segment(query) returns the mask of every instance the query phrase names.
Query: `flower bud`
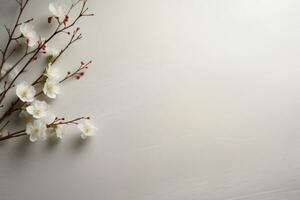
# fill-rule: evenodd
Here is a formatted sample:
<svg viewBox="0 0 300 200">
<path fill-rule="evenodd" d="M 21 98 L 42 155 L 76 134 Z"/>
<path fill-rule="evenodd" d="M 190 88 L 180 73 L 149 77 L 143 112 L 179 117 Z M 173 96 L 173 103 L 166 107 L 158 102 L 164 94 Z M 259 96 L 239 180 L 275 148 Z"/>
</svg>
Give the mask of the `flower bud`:
<svg viewBox="0 0 300 200">
<path fill-rule="evenodd" d="M 51 16 L 49 17 L 48 18 L 48 23 L 51 23 L 53 17 Z"/>
</svg>

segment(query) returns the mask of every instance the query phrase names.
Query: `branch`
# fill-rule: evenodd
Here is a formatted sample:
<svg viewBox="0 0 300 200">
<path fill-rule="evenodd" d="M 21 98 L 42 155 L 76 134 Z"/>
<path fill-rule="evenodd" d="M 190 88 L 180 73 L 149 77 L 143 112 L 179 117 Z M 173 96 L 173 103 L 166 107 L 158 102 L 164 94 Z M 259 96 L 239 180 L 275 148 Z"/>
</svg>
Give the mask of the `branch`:
<svg viewBox="0 0 300 200">
<path fill-rule="evenodd" d="M 34 62 L 37 58 L 41 50 L 45 47 L 47 43 L 51 40 L 57 35 L 61 33 L 68 33 L 67 30 L 76 24 L 79 19 L 86 16 L 91 16 L 94 14 L 88 14 L 85 12 L 89 9 L 86 6 L 87 0 L 78 0 L 77 2 L 73 3 L 67 13 L 67 15 L 82 1 L 82 6 L 80 12 L 73 22 L 67 25 L 68 21 L 68 16 L 66 16 L 64 21 L 60 22 L 58 19 L 58 25 L 54 32 L 45 40 L 39 44 L 37 48 L 29 52 L 28 51 L 28 46 L 27 44 L 25 53 L 2 78 L 0 74 L 0 82 L 5 77 L 26 57 L 31 54 L 33 54 L 24 64 L 19 72 L 8 85 L 8 87 L 3 89 L 5 90 L 0 93 L 0 104 L 2 103 L 8 92 L 14 85 L 16 81 L 26 70 L 30 64 Z M 8 53 L 7 52 L 11 42 L 15 40 L 17 43 L 21 36 L 15 37 L 14 34 L 17 26 L 21 25 L 20 20 L 21 15 L 29 0 L 16 0 L 20 7 L 20 11 L 16 21 L 15 25 L 12 30 L 11 30 L 5 26 L 9 36 L 9 39 L 6 45 L 4 50 L 0 50 L 2 57 L 0 64 L 0 72 L 4 64 L 7 59 L 14 53 L 15 49 Z M 5 120 L 9 118 L 15 111 L 19 110 L 17 106 L 21 100 L 17 99 L 12 102 L 10 106 L 0 118 L 0 124 L 5 123 L 2 127 L 6 127 L 9 122 L 9 119 L 4 123 Z M 52 63 L 56 62 L 61 56 L 73 43 L 82 38 L 82 34 L 77 34 L 80 28 L 76 28 L 67 44 L 59 53 L 54 59 Z M 60 82 L 61 83 L 67 80 L 72 77 L 80 78 L 83 74 L 82 70 L 86 68 L 92 62 L 90 61 L 86 64 L 82 62 L 78 69 L 73 72 L 74 73 L 69 72 Z M 20 130 L 7 135 L 8 136 L 0 137 L 0 141 L 6 140 L 11 138 L 24 136 L 26 135 L 25 130 Z M 84 119 L 88 119 L 88 117 L 80 117 L 75 119 L 67 121 L 56 121 L 51 125 L 74 124 L 78 124 L 78 121 Z M 39 77 L 32 85 L 38 84 L 43 75 L 42 73 Z M 29 19 L 22 23 L 28 23 L 34 19 Z M 41 90 L 36 96 L 37 96 L 43 93 Z"/>
<path fill-rule="evenodd" d="M 30 0 L 25 0 L 24 4 L 23 5 L 23 0 L 20 1 L 16 0 L 20 7 L 20 10 L 14 26 L 13 25 L 12 31 L 5 25 L 4 25 L 9 37 L 5 47 L 2 54 L 2 59 L 0 65 L 0 71 L 1 73 L 4 64 L 7 58 L 6 59 L 6 54 L 10 45 L 13 40 L 13 38 L 15 31 L 19 24 L 19 22 L 24 10 L 27 5 L 29 1 Z M 0 76 L 1 78 L 1 74 L 0 72 Z"/>
<path fill-rule="evenodd" d="M 81 34 L 77 35 L 79 28 L 76 28 L 76 30 L 74 30 L 72 35 L 69 41 L 66 46 L 62 49 L 57 57 L 53 60 L 52 64 L 56 62 L 70 46 L 74 43 L 80 39 L 81 39 Z M 15 106 L 21 101 L 18 99 L 14 101 L 8 109 L 0 118 L 0 125 L 4 120 L 4 119 L 8 117 L 14 112 L 18 110 L 19 109 L 15 109 Z M 32 84 L 33 86 L 39 83 L 40 83 L 41 78 L 43 77 L 43 72 Z M 5 94 L 6 91 L 3 91 L 0 95 L 0 97 Z M 38 96 L 42 94 L 42 92 L 38 92 L 36 96 Z M 70 77 L 66 78 L 65 79 L 69 79 Z M 22 104 L 20 107 L 21 107 L 24 105 Z M 61 82 L 65 81 L 64 79 L 63 81 Z"/>
<path fill-rule="evenodd" d="M 79 117 L 72 120 L 66 121 L 65 122 L 65 118 L 58 118 L 56 117 L 54 121 L 51 124 L 47 125 L 48 128 L 57 126 L 62 125 L 70 125 L 68 124 L 78 125 L 78 121 L 80 121 L 86 119 L 90 119 L 90 117 Z"/>
<path fill-rule="evenodd" d="M 17 137 L 19 137 L 27 135 L 26 132 L 26 131 L 24 128 L 23 130 L 17 131 L 13 133 L 9 134 L 6 136 L 0 137 L 0 141 L 2 141 Z"/>
<path fill-rule="evenodd" d="M 11 71 L 15 69 L 18 65 L 20 63 L 28 56 L 34 53 L 38 50 L 40 50 L 39 47 L 39 46 L 35 49 L 31 51 L 28 51 L 28 46 L 27 44 L 26 49 L 23 55 L 24 56 L 21 56 L 17 62 L 0 78 L 0 82 L 6 77 L 8 76 Z M 15 48 L 14 50 L 16 50 Z"/>
<path fill-rule="evenodd" d="M 87 0 L 79 0 L 78 2 L 83 1 L 81 10 L 79 14 L 75 20 L 69 25 L 64 27 L 65 28 L 60 28 L 64 22 L 59 23 L 56 29 L 52 35 L 40 45 L 37 50 L 34 54 L 26 63 L 20 71 L 16 76 L 11 82 L 10 85 L 13 85 L 18 78 L 26 69 L 33 60 L 37 58 L 36 57 L 40 50 L 53 38 L 58 34 L 65 31 L 66 30 L 73 26 L 81 17 L 88 16 L 92 16 L 92 14 L 90 15 L 85 14 L 83 11 L 87 9 L 85 7 Z M 5 98 L 7 91 L 5 91 L 3 95 L 0 99 L 0 104 L 2 103 L 4 98 Z M 71 5 L 70 12 L 77 4 L 77 3 Z M 28 0 L 25 1 L 28 2 Z M 74 6 L 72 5 L 76 5 Z"/>
<path fill-rule="evenodd" d="M 92 63 L 92 61 L 90 61 L 86 63 L 85 63 L 81 61 L 81 65 L 78 68 L 78 69 L 73 72 L 74 73 L 68 72 L 67 75 L 60 81 L 58 82 L 61 83 L 73 77 L 77 77 L 75 78 L 80 79 L 80 77 L 84 75 L 84 74 L 83 70 L 86 69 L 88 69 L 88 65 Z"/>
</svg>

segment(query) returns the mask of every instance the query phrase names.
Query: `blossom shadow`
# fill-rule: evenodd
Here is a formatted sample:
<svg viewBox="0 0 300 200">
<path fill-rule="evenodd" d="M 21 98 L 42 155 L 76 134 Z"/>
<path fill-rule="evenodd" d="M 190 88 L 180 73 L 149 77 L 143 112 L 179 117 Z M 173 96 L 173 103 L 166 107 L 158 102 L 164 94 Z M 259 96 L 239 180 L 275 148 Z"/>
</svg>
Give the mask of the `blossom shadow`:
<svg viewBox="0 0 300 200">
<path fill-rule="evenodd" d="M 51 137 L 46 140 L 46 144 L 47 150 L 51 150 L 61 143 L 60 139 L 53 137 Z"/>
<path fill-rule="evenodd" d="M 17 139 L 20 141 L 16 142 L 16 148 L 14 148 L 14 154 L 19 157 L 22 157 L 27 155 L 33 147 L 32 143 L 29 141 L 28 137 L 21 137 Z"/>
<path fill-rule="evenodd" d="M 72 142 L 72 146 L 71 146 L 73 150 L 79 150 L 83 148 L 88 145 L 89 141 L 90 143 L 90 138 L 83 139 L 80 137 L 74 137 L 73 141 Z"/>
</svg>

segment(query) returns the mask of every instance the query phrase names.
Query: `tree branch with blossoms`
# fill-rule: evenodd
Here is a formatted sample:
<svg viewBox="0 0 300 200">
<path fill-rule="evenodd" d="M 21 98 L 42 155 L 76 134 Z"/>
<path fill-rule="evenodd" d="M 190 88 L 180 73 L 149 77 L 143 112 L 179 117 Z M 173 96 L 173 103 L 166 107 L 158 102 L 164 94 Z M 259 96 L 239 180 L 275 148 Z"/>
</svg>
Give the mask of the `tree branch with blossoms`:
<svg viewBox="0 0 300 200">
<path fill-rule="evenodd" d="M 60 88 L 64 82 L 73 78 L 80 79 L 85 73 L 92 61 L 85 62 L 79 60 L 80 64 L 74 71 L 66 70 L 66 74 L 62 77 L 61 66 L 57 66 L 56 62 L 69 48 L 74 43 L 83 38 L 79 27 L 76 27 L 77 22 L 84 17 L 94 16 L 88 12 L 87 0 L 78 0 L 70 5 L 67 5 L 58 0 L 50 2 L 48 7 L 51 14 L 46 20 L 49 23 L 57 23 L 51 35 L 45 39 L 35 31 L 33 25 L 34 19 L 32 18 L 22 21 L 23 15 L 31 0 L 15 0 L 19 7 L 19 12 L 16 20 L 12 28 L 4 27 L 8 35 L 7 41 L 3 49 L 0 48 L 1 59 L 0 64 L 0 84 L 3 89 L 0 92 L 0 141 L 2 141 L 14 138 L 28 136 L 30 141 L 44 140 L 50 137 L 63 138 L 65 127 L 70 126 L 77 126 L 81 133 L 83 139 L 95 135 L 97 129 L 90 121 L 90 117 L 77 117 L 73 119 L 67 120 L 63 117 L 58 117 L 50 111 L 50 107 L 46 100 L 39 99 L 42 95 L 50 99 L 55 99 L 60 93 Z M 33 69 L 33 65 L 37 59 L 46 59 L 47 63 L 46 66 L 40 66 L 41 72 L 36 79 L 32 80 L 24 79 L 23 74 L 30 73 Z M 63 34 L 67 34 L 70 37 L 67 44 L 62 49 L 58 50 L 48 45 L 49 42 Z M 14 130 L 14 128 L 8 126 L 13 122 L 17 123 L 15 112 L 19 117 L 28 123 L 20 130 Z M 69 15 L 79 6 L 79 11 L 73 19 Z M 20 46 L 23 50 L 23 54 L 18 57 L 16 51 Z M 11 94 L 16 95 L 15 99 L 7 98 Z M 14 41 L 18 47 L 11 45 Z M 16 82 L 23 77 L 23 80 L 19 83 Z M 15 94 L 13 92 L 12 88 L 15 88 Z"/>
</svg>

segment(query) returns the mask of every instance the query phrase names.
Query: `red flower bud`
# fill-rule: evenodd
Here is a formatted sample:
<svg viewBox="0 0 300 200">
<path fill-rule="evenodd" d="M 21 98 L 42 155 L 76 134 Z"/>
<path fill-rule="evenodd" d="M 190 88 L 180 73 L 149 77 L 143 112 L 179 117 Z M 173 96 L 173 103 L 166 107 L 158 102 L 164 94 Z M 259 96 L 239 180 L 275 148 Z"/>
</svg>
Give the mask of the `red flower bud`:
<svg viewBox="0 0 300 200">
<path fill-rule="evenodd" d="M 48 17 L 48 23 L 51 23 L 52 19 L 52 16 Z"/>
<path fill-rule="evenodd" d="M 66 26 L 66 25 L 68 21 L 69 17 L 66 15 L 63 21 L 64 25 Z"/>
</svg>

